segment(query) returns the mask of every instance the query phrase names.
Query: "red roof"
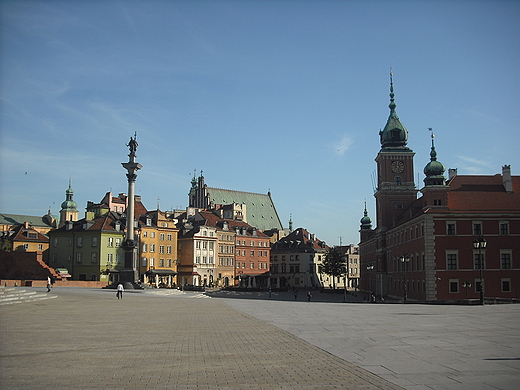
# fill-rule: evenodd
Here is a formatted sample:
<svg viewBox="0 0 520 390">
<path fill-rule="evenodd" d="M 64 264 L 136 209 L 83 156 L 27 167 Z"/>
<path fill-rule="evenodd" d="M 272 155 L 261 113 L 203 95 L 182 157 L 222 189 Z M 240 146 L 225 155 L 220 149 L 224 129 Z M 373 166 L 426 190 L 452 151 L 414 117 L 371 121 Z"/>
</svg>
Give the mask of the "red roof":
<svg viewBox="0 0 520 390">
<path fill-rule="evenodd" d="M 493 176 L 474 176 L 456 175 L 449 183 L 450 188 L 448 192 L 448 207 L 450 211 L 475 212 L 495 212 L 499 211 L 516 212 L 520 212 L 520 176 L 512 176 L 512 180 L 513 192 L 507 193 L 503 184 L 503 180 L 502 175 L 498 174 Z"/>
</svg>

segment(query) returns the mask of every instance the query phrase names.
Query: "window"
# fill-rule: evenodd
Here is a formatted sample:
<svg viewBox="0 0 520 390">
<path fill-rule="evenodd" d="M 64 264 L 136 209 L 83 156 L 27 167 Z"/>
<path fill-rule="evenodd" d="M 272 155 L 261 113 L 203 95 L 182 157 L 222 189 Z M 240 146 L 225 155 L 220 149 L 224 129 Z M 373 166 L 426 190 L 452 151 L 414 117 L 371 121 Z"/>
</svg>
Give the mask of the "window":
<svg viewBox="0 0 520 390">
<path fill-rule="evenodd" d="M 146 267 L 147 265 L 147 258 L 142 258 L 142 267 Z"/>
<path fill-rule="evenodd" d="M 255 252 L 253 251 L 251 251 L 251 256 L 254 257 L 255 256 Z"/>
<path fill-rule="evenodd" d="M 196 249 L 200 249 L 201 248 L 201 244 L 200 241 L 196 241 Z"/>
<path fill-rule="evenodd" d="M 458 279 L 450 279 L 449 282 L 449 292 L 452 293 L 458 293 L 459 291 L 459 283 Z"/>
<path fill-rule="evenodd" d="M 154 267 L 155 265 L 154 258 L 150 258 L 150 267 Z"/>
<path fill-rule="evenodd" d="M 209 256 L 209 264 L 214 264 L 214 257 L 213 256 Z"/>
<path fill-rule="evenodd" d="M 164 241 L 165 237 L 165 235 L 166 234 L 162 233 L 160 235 L 160 240 L 163 241 Z"/>
<path fill-rule="evenodd" d="M 447 265 L 447 270 L 457 270 L 458 268 L 458 264 L 457 253 L 447 253 L 447 259 L 446 257 Z"/>
<path fill-rule="evenodd" d="M 254 268 L 254 263 L 250 263 L 250 269 L 254 269 L 255 267 Z"/>
<path fill-rule="evenodd" d="M 456 235 L 456 227 L 455 223 L 447 223 L 446 228 L 447 226 L 447 235 Z"/>
<path fill-rule="evenodd" d="M 41 250 L 39 251 L 43 250 L 43 244 L 38 244 L 38 250 Z"/>
<path fill-rule="evenodd" d="M 150 232 L 150 236 L 151 238 L 155 238 L 155 232 L 151 231 L 153 232 Z"/>
<path fill-rule="evenodd" d="M 246 267 L 246 263 L 244 262 L 242 262 L 242 268 L 245 269 Z"/>
<path fill-rule="evenodd" d="M 209 242 L 209 249 L 212 250 L 214 249 L 214 242 Z"/>
<path fill-rule="evenodd" d="M 473 225 L 473 235 L 476 236 L 481 236 L 482 234 L 482 224 L 479 222 L 474 222 Z"/>
<path fill-rule="evenodd" d="M 55 238 L 53 240 L 53 247 L 56 248 L 58 244 L 58 240 L 59 239 Z"/>
<path fill-rule="evenodd" d="M 485 269 L 485 262 L 484 253 L 478 254 L 480 253 L 474 253 L 474 269 L 478 270 L 481 269 Z"/>
<path fill-rule="evenodd" d="M 109 253 L 107 257 L 107 264 L 112 264 L 113 260 L 113 254 L 111 253 Z"/>
<path fill-rule="evenodd" d="M 500 234 L 503 235 L 508 235 L 509 233 L 509 226 L 508 222 L 501 222 L 500 225 Z"/>
<path fill-rule="evenodd" d="M 207 256 L 203 256 L 203 264 L 207 264 Z"/>
<path fill-rule="evenodd" d="M 77 237 L 77 245 L 78 247 L 82 247 L 82 237 Z"/>
<path fill-rule="evenodd" d="M 160 245 L 159 248 L 159 252 L 160 254 L 164 254 L 165 253 L 164 249 L 165 251 L 165 247 L 162 245 Z"/>
<path fill-rule="evenodd" d="M 172 241 L 172 234 L 168 234 L 167 236 L 167 240 L 170 241 Z"/>
<path fill-rule="evenodd" d="M 144 243 L 143 242 L 143 247 L 142 251 L 145 252 L 147 252 L 148 248 L 148 244 Z"/>
<path fill-rule="evenodd" d="M 116 238 L 115 243 L 116 247 L 120 247 L 121 245 L 121 238 Z"/>
<path fill-rule="evenodd" d="M 511 269 L 511 252 L 502 252 L 501 250 L 500 257 L 501 265 L 501 269 Z"/>
<path fill-rule="evenodd" d="M 168 245 L 166 249 L 167 249 L 167 254 L 172 254 L 172 246 Z"/>
<path fill-rule="evenodd" d="M 143 233 L 143 237 L 148 237 L 148 232 L 147 231 L 143 231 L 142 235 Z"/>
<path fill-rule="evenodd" d="M 57 262 L 57 254 L 53 254 L 52 258 L 52 262 L 55 263 Z"/>
<path fill-rule="evenodd" d="M 172 259 L 167 259 L 167 264 L 169 265 L 167 265 L 170 269 L 172 265 Z"/>
<path fill-rule="evenodd" d="M 116 253 L 116 263 L 119 264 L 121 263 L 121 255 L 118 253 Z"/>
<path fill-rule="evenodd" d="M 203 243 L 203 249 L 207 249 L 208 247 L 208 242 L 207 241 L 203 241 L 202 245 Z"/>
<path fill-rule="evenodd" d="M 502 279 L 501 280 L 501 286 L 502 292 L 511 292 L 511 280 L 508 278 L 504 278 Z"/>
<path fill-rule="evenodd" d="M 155 252 L 155 244 L 150 244 L 150 252 Z"/>
<path fill-rule="evenodd" d="M 97 254 L 96 252 L 92 252 L 91 255 L 91 262 L 93 263 L 97 263 Z"/>
<path fill-rule="evenodd" d="M 159 261 L 159 265 L 160 267 L 164 267 L 164 263 L 165 265 L 164 260 L 162 257 Z"/>
<path fill-rule="evenodd" d="M 95 247 L 98 245 L 98 237 L 92 237 L 92 246 Z"/>
<path fill-rule="evenodd" d="M 82 261 L 82 253 L 80 252 L 78 252 L 76 256 L 76 261 L 77 263 L 81 263 Z"/>
<path fill-rule="evenodd" d="M 113 237 L 109 237 L 108 240 L 108 247 L 113 247 L 114 240 Z"/>
</svg>

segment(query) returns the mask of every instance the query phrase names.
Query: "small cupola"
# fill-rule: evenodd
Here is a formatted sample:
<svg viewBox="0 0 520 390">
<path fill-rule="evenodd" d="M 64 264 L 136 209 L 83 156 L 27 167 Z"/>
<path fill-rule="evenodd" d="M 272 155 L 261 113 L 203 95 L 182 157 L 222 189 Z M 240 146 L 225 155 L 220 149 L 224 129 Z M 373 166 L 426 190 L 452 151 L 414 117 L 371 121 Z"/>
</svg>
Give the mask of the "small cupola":
<svg viewBox="0 0 520 390">
<path fill-rule="evenodd" d="M 434 136 L 432 128 L 428 128 L 432 132 L 431 137 L 431 141 L 432 143 L 430 155 L 430 162 L 426 165 L 424 169 L 424 173 L 427 177 L 423 180 L 426 186 L 446 186 L 446 179 L 444 175 L 446 168 L 441 162 L 437 161 L 437 154 L 435 149 L 434 140 Z"/>
</svg>

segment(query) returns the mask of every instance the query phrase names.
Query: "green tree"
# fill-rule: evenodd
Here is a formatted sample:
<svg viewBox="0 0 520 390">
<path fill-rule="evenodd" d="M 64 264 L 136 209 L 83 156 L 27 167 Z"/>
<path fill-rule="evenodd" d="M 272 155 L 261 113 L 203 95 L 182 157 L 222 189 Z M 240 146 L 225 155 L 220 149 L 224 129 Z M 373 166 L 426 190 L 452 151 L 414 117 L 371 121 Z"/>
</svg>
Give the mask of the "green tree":
<svg viewBox="0 0 520 390">
<path fill-rule="evenodd" d="M 335 283 L 336 277 L 346 274 L 346 264 L 344 255 L 341 251 L 339 247 L 331 247 L 325 254 L 324 259 L 322 263 L 320 272 L 325 274 L 331 276 L 333 280 L 333 288 L 336 289 Z"/>
</svg>

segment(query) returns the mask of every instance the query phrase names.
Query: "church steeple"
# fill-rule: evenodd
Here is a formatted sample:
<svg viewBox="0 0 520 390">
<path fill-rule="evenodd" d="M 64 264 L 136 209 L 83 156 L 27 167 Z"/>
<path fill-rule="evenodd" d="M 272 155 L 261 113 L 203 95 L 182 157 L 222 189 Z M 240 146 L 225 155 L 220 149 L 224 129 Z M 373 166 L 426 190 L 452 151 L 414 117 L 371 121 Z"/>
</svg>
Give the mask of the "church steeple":
<svg viewBox="0 0 520 390">
<path fill-rule="evenodd" d="M 66 200 L 61 204 L 60 217 L 60 222 L 59 227 L 64 226 L 66 221 L 77 221 L 79 213 L 77 209 L 77 203 L 73 200 L 73 196 L 74 192 L 71 186 L 71 179 L 69 179 L 69 186 L 66 192 Z"/>
<path fill-rule="evenodd" d="M 393 77 L 393 73 L 390 71 L 390 105 L 389 103 L 390 113 L 384 129 L 379 132 L 381 145 L 383 149 L 386 148 L 406 148 L 408 137 L 408 131 L 402 124 L 395 110 L 396 106 L 394 96 Z"/>
<path fill-rule="evenodd" d="M 444 174 L 446 168 L 441 162 L 437 161 L 437 153 L 435 149 L 433 129 L 429 127 L 429 131 L 431 131 L 431 143 L 430 162 L 426 165 L 424 169 L 424 174 L 427 176 L 424 180 L 425 185 L 428 186 L 437 185 L 444 186 L 446 181 Z"/>
</svg>

